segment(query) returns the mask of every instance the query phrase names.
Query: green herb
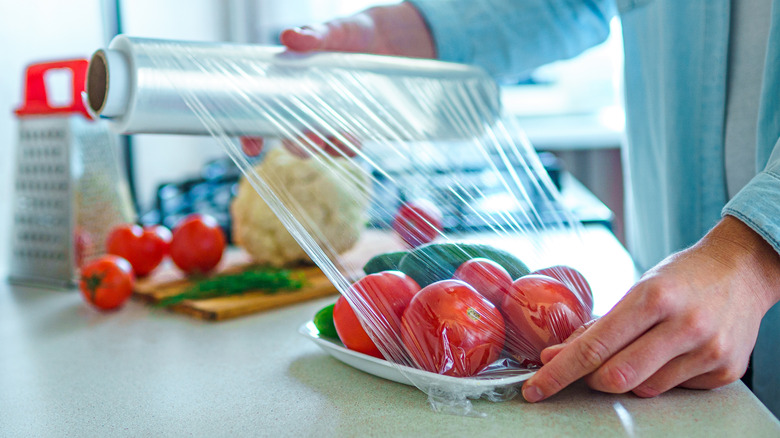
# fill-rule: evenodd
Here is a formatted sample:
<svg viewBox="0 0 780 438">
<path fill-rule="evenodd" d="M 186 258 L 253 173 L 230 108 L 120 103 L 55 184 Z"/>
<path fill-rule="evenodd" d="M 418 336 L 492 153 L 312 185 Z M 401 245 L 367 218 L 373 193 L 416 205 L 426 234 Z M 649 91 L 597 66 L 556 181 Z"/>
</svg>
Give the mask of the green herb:
<svg viewBox="0 0 780 438">
<path fill-rule="evenodd" d="M 302 272 L 294 273 L 289 270 L 266 267 L 259 267 L 232 274 L 223 274 L 202 279 L 181 293 L 163 298 L 155 306 L 164 307 L 173 305 L 185 300 L 194 300 L 236 295 L 252 291 L 260 291 L 270 294 L 285 290 L 297 290 L 303 287 L 306 280 Z"/>
</svg>

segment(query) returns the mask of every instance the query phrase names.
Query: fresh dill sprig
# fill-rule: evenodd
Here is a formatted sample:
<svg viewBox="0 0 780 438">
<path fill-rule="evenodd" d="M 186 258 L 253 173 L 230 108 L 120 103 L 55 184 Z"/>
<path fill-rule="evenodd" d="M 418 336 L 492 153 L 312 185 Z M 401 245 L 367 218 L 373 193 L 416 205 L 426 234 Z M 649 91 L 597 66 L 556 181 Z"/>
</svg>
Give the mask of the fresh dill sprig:
<svg viewBox="0 0 780 438">
<path fill-rule="evenodd" d="M 299 290 L 305 285 L 305 276 L 300 272 L 293 273 L 291 270 L 268 267 L 256 267 L 248 270 L 236 273 L 218 275 L 201 279 L 191 286 L 180 293 L 163 298 L 154 305 L 160 307 L 166 307 L 174 305 L 186 300 L 194 300 L 236 295 L 248 292 L 261 292 L 272 294 L 285 290 Z"/>
</svg>

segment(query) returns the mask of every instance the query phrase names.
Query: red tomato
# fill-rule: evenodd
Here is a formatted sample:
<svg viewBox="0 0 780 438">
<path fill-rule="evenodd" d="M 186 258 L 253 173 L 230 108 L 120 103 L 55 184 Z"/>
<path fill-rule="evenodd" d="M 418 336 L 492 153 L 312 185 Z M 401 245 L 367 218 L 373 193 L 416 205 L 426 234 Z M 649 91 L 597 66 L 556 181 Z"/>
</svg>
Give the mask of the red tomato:
<svg viewBox="0 0 780 438">
<path fill-rule="evenodd" d="M 89 263 L 81 269 L 80 291 L 87 301 L 99 309 L 110 310 L 120 308 L 132 293 L 134 282 L 134 277 L 131 265 L 128 261 L 120 257 L 112 255 L 105 255 Z"/>
<path fill-rule="evenodd" d="M 384 271 L 365 276 L 353 284 L 348 292 L 351 298 L 360 300 L 367 308 L 362 312 L 371 312 L 372 320 L 362 315 L 361 320 L 367 321 L 368 330 L 379 324 L 380 334 L 375 333 L 374 339 L 379 339 L 392 358 L 397 357 L 402 353 L 400 345 L 400 323 L 402 314 L 414 296 L 420 289 L 417 283 L 405 274 L 399 271 Z M 384 357 L 362 325 L 344 297 L 340 297 L 334 308 L 334 325 L 341 341 L 349 349 L 380 358 Z"/>
<path fill-rule="evenodd" d="M 211 215 L 193 213 L 189 215 L 177 224 L 174 230 L 170 248 L 170 256 L 174 263 L 183 271 L 188 274 L 205 274 L 215 268 L 221 259 L 226 246 L 226 241 L 224 233 L 217 222 Z"/>
<path fill-rule="evenodd" d="M 344 346 L 351 350 L 379 358 L 383 358 L 383 356 L 361 324 L 355 313 L 344 296 L 340 296 L 335 304 L 333 312 L 333 318 L 337 333 Z"/>
<path fill-rule="evenodd" d="M 576 295 L 563 283 L 549 276 L 529 274 L 518 279 L 513 283 L 501 307 L 506 320 L 507 332 L 507 349 L 510 354 L 522 363 L 541 365 L 540 354 L 544 348 L 563 342 L 573 331 L 589 320 L 588 313 Z"/>
<path fill-rule="evenodd" d="M 475 258 L 462 263 L 454 273 L 453 278 L 461 280 L 470 285 L 480 293 L 499 309 L 507 292 L 512 283 L 512 279 L 509 273 L 499 264 L 491 260 L 484 258 Z"/>
<path fill-rule="evenodd" d="M 119 256 L 130 262 L 137 277 L 144 277 L 153 271 L 161 262 L 168 253 L 172 237 L 169 229 L 161 225 L 148 226 L 143 228 L 133 224 L 126 224 L 115 227 L 109 234 L 106 241 L 106 249 L 107 253 Z"/>
<path fill-rule="evenodd" d="M 352 158 L 357 156 L 357 151 L 360 149 L 361 145 L 360 141 L 354 136 L 348 133 L 343 133 L 338 136 L 327 136 L 324 148 L 325 152 L 334 157 L 343 157 Z"/>
<path fill-rule="evenodd" d="M 409 202 L 403 204 L 395 215 L 392 225 L 393 228 L 407 245 L 413 248 L 433 241 L 442 229 L 442 214 L 438 208 L 432 203 L 426 200 L 417 200 Z"/>
<path fill-rule="evenodd" d="M 264 139 L 261 137 L 240 137 L 240 141 L 242 150 L 246 156 L 253 157 L 258 156 L 262 151 L 264 144 Z"/>
<path fill-rule="evenodd" d="M 586 279 L 580 272 L 573 268 L 562 265 L 558 265 L 538 270 L 531 274 L 547 275 L 560 281 L 569 287 L 581 299 L 590 314 L 592 312 L 593 304 L 593 298 L 592 291 Z"/>
<path fill-rule="evenodd" d="M 498 359 L 504 345 L 505 333 L 504 319 L 496 307 L 466 283 L 456 280 L 443 280 L 427 286 L 415 295 L 403 315 L 401 332 L 403 344 L 416 366 L 427 371 L 458 377 L 473 376 Z"/>
</svg>

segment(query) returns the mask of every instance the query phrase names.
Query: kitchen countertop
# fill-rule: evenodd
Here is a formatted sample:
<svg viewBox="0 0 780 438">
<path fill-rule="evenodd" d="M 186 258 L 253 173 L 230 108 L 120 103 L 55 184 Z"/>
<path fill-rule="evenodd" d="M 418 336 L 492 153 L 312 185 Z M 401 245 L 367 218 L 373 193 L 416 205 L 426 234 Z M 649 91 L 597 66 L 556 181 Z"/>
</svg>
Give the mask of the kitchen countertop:
<svg viewBox="0 0 780 438">
<path fill-rule="evenodd" d="M 333 297 L 225 322 L 206 322 L 146 306 L 133 300 L 116 313 L 100 313 L 87 306 L 76 291 L 52 291 L 0 283 L 0 436 L 371 436 L 476 436 L 505 434 L 528 436 L 725 436 L 780 437 L 780 423 L 740 381 L 714 391 L 674 390 L 653 399 L 597 393 L 579 382 L 547 401 L 532 406 L 519 398 L 504 402 L 474 401 L 474 409 L 487 415 L 483 418 L 462 417 L 433 412 L 424 393 L 413 387 L 387 381 L 352 368 L 330 357 L 311 341 L 298 334 L 296 330 Z"/>
</svg>

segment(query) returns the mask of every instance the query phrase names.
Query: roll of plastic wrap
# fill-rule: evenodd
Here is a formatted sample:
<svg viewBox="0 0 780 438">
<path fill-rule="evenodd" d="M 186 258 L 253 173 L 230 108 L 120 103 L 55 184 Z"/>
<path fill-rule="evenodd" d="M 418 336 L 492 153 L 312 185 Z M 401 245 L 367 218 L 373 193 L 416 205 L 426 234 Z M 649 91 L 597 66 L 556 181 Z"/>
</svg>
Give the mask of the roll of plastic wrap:
<svg viewBox="0 0 780 438">
<path fill-rule="evenodd" d="M 320 115 L 328 111 L 352 117 L 362 114 L 368 119 L 393 120 L 399 126 L 386 126 L 386 134 L 414 139 L 451 137 L 461 132 L 451 114 L 447 114 L 445 101 L 455 98 L 453 86 L 475 88 L 468 93 L 482 95 L 483 113 L 492 116 L 499 115 L 499 93 L 495 84 L 482 70 L 464 65 L 428 60 L 348 53 L 319 53 L 306 55 L 289 52 L 280 47 L 145 39 L 120 35 L 113 40 L 107 49 L 98 50 L 92 57 L 87 80 L 87 102 L 93 113 L 109 120 L 117 131 L 129 133 L 209 134 L 203 122 L 190 106 L 195 102 L 206 105 L 210 116 L 229 134 L 287 137 L 293 127 L 314 130 L 321 126 Z"/>
</svg>

